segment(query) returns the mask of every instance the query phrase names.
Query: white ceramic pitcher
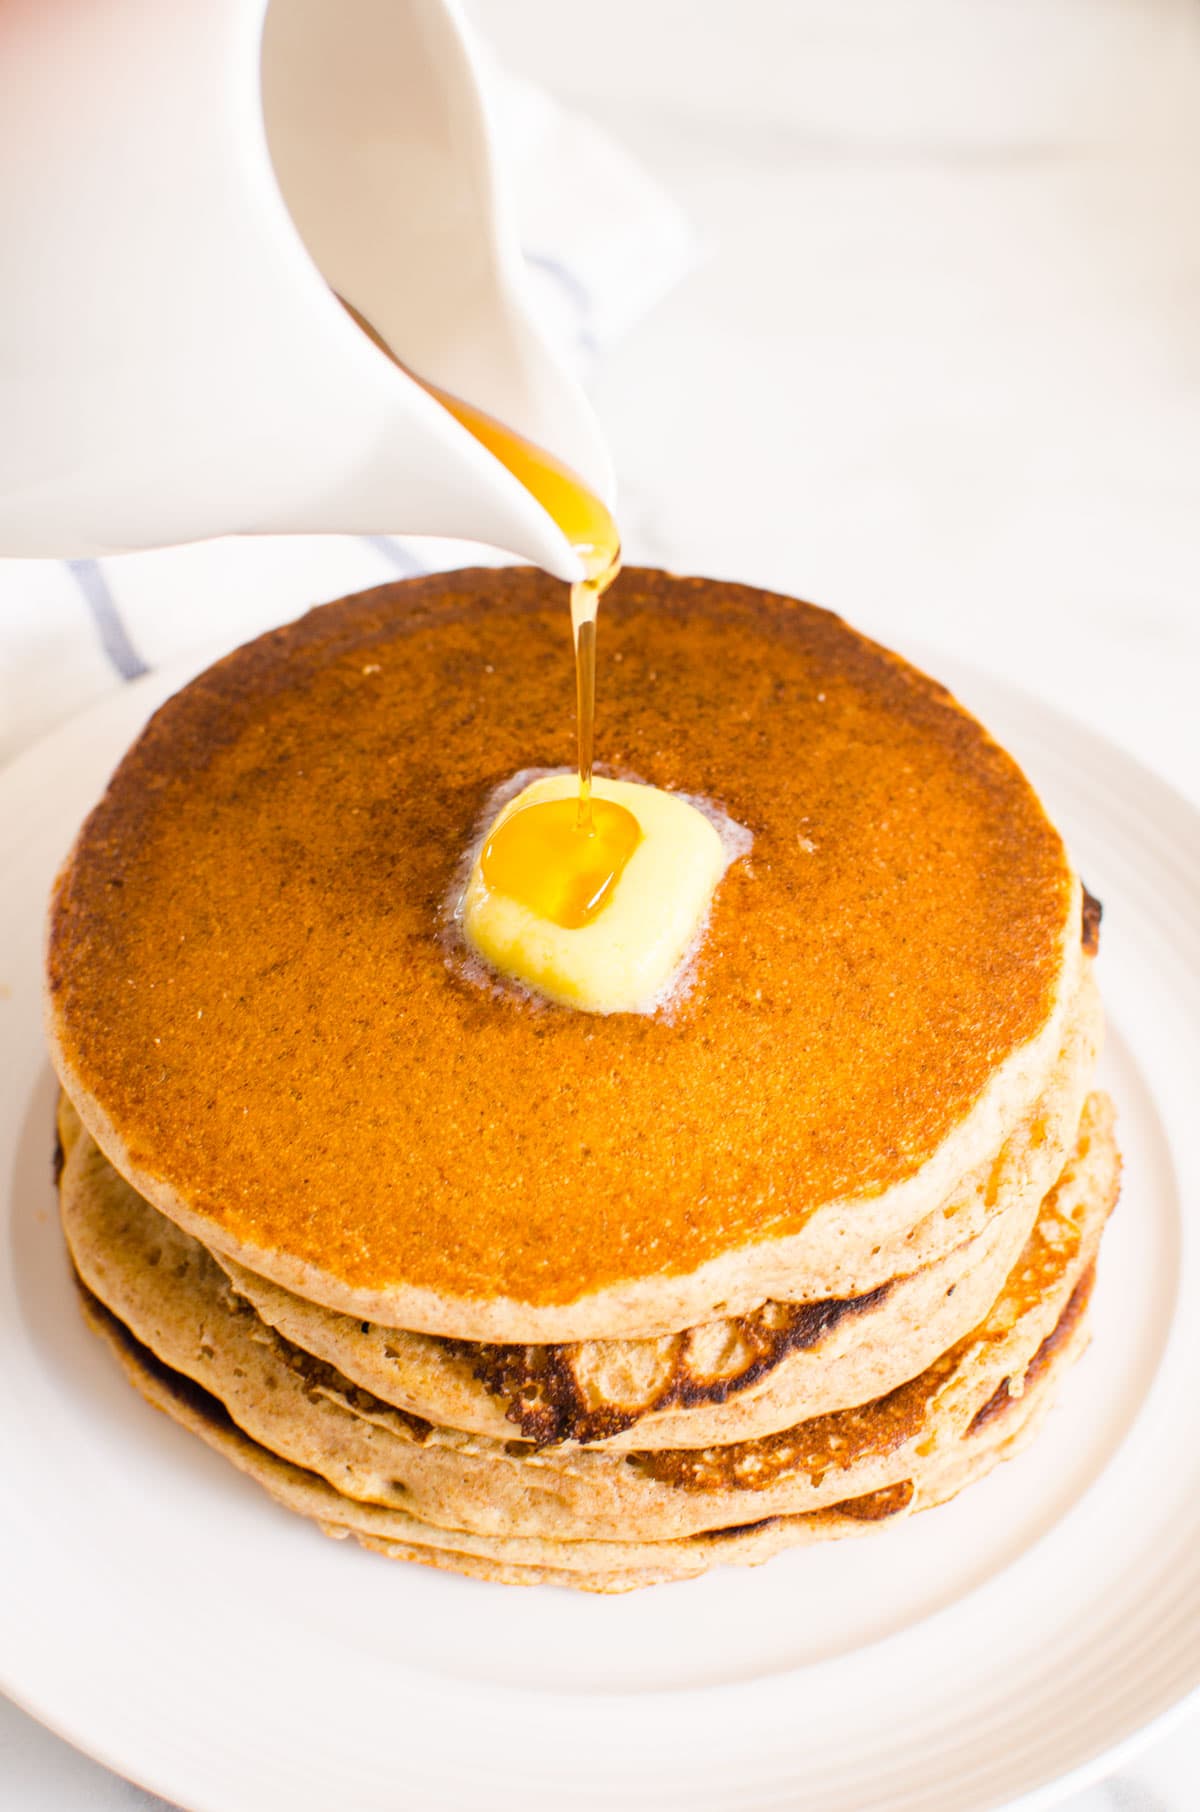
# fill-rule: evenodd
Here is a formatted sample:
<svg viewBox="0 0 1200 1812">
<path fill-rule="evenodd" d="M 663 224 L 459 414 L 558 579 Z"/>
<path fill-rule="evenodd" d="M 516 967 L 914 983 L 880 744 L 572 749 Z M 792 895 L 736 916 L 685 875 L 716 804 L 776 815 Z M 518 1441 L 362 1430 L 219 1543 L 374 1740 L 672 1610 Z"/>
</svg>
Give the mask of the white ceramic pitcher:
<svg viewBox="0 0 1200 1812">
<path fill-rule="evenodd" d="M 521 258 L 495 180 L 473 57 L 454 0 L 9 0 L 0 9 L 0 555 L 90 555 L 240 532 L 424 533 L 479 540 L 514 552 L 569 580 L 578 564 L 554 524 L 513 477 L 351 322 L 333 292 L 353 303 L 413 371 L 488 411 L 556 454 L 608 500 L 613 481 L 596 425 L 580 390 L 538 336 L 523 302 Z"/>
</svg>

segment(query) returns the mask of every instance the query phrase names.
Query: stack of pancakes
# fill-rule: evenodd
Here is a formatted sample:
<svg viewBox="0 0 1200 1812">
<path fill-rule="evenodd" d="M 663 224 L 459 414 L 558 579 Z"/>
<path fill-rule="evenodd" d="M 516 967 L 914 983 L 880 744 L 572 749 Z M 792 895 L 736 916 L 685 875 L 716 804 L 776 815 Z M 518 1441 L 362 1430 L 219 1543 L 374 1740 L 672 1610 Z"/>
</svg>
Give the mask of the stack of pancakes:
<svg viewBox="0 0 1200 1812">
<path fill-rule="evenodd" d="M 1101 1030 L 1092 966 L 1097 916 L 1036 796 L 1013 763 L 943 689 L 820 610 L 742 587 L 632 570 L 604 606 L 604 747 L 613 773 L 707 798 L 753 834 L 750 853 L 728 870 L 677 996 L 652 1015 L 583 1016 L 482 976 L 464 957 L 452 909 L 488 800 L 520 769 L 563 766 L 571 738 L 561 699 L 570 632 L 559 587 L 527 570 L 466 572 L 384 588 L 319 610 L 221 661 L 163 707 L 121 765 L 57 882 L 50 927 L 47 1016 L 60 1080 L 61 1213 L 86 1315 L 142 1392 L 293 1509 L 380 1552 L 498 1580 L 620 1590 L 875 1527 L 946 1499 L 1028 1441 L 1083 1342 L 1097 1250 L 1119 1183 L 1110 1105 L 1089 1087 Z"/>
</svg>

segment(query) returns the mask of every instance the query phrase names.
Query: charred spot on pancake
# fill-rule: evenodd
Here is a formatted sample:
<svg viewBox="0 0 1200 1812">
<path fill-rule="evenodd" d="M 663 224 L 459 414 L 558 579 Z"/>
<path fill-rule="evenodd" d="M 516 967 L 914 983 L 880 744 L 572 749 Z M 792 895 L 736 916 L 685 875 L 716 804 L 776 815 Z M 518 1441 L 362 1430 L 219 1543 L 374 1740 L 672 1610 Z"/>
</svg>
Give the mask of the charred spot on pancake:
<svg viewBox="0 0 1200 1812">
<path fill-rule="evenodd" d="M 796 1304 L 769 1302 L 747 1315 L 730 1318 L 730 1326 L 746 1356 L 735 1370 L 716 1377 L 698 1376 L 688 1369 L 688 1337 L 674 1336 L 658 1387 L 635 1407 L 590 1403 L 576 1364 L 581 1348 L 567 1344 L 538 1346 L 448 1343 L 471 1364 L 473 1376 L 505 1404 L 505 1414 L 538 1449 L 568 1442 L 588 1443 L 606 1440 L 633 1427 L 650 1413 L 724 1403 L 759 1382 L 793 1353 L 815 1347 L 846 1319 L 882 1305 L 892 1289 L 890 1281 L 861 1296 Z"/>
<path fill-rule="evenodd" d="M 1095 1280 L 1095 1266 L 1093 1262 L 1076 1285 L 1055 1326 L 1041 1344 L 1022 1375 L 1022 1395 L 1035 1387 L 1054 1354 L 1072 1334 L 1086 1310 Z M 1019 1399 L 1009 1390 L 1013 1379 L 1006 1377 L 974 1416 L 967 1430 L 968 1436 L 975 1434 L 1002 1415 Z"/>
<path fill-rule="evenodd" d="M 862 1496 L 846 1500 L 835 1507 L 837 1514 L 859 1521 L 868 1522 L 882 1521 L 900 1514 L 909 1507 L 913 1499 L 915 1487 L 910 1479 Z"/>
<path fill-rule="evenodd" d="M 992 1395 L 976 1414 L 968 1428 L 967 1435 L 973 1435 L 1008 1409 L 1016 1400 L 1010 1390 L 1011 1378 L 1004 1377 Z"/>
<path fill-rule="evenodd" d="M 1082 888 L 1082 943 L 1085 953 L 1094 957 L 1098 952 L 1103 907 L 1100 900 L 1090 893 L 1085 884 Z"/>
<path fill-rule="evenodd" d="M 762 1531 L 778 1524 L 782 1519 L 776 1515 L 758 1520 L 702 1532 L 686 1538 L 689 1542 L 707 1544 L 728 1540 Z"/>
<path fill-rule="evenodd" d="M 618 1433 L 638 1419 L 615 1408 L 588 1410 L 581 1399 L 570 1359 L 571 1347 L 562 1345 L 526 1346 L 447 1341 L 446 1345 L 470 1364 L 474 1378 L 505 1403 L 505 1416 L 516 1426 L 534 1451 L 569 1440 L 602 1440 Z"/>
</svg>

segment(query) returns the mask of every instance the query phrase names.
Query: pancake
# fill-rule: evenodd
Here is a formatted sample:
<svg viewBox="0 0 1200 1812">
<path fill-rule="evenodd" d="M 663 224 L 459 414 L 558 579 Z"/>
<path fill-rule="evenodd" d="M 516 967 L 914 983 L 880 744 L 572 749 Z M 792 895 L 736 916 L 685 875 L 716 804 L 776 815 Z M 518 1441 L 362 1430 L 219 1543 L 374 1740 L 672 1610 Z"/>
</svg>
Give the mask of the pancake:
<svg viewBox="0 0 1200 1812">
<path fill-rule="evenodd" d="M 472 980 L 447 925 L 433 934 L 487 800 L 518 768 L 565 763 L 571 747 L 561 679 L 570 633 L 559 587 L 531 571 L 442 574 L 342 600 L 238 650 L 165 704 L 121 765 L 56 884 L 48 944 L 48 1024 L 57 1070 L 89 1130 L 123 1176 L 177 1225 L 253 1272 L 330 1309 L 385 1325 L 471 1341 L 538 1344 L 672 1333 L 764 1304 L 857 1294 L 884 1253 L 883 1280 L 961 1245 L 955 1206 L 1028 1118 L 1059 1060 L 1082 976 L 1081 888 L 1058 836 L 1018 768 L 943 689 L 819 609 L 743 587 L 631 569 L 604 608 L 605 746 L 615 772 L 709 798 L 754 834 L 751 854 L 725 874 L 686 991 L 657 1015 L 585 1016 Z M 918 1228 L 925 1232 L 906 1268 L 895 1256 Z"/>
<path fill-rule="evenodd" d="M 113 1350 L 127 1375 L 149 1402 L 197 1435 L 265 1489 L 282 1507 L 314 1520 L 325 1534 L 340 1540 L 351 1534 L 374 1552 L 508 1584 L 555 1584 L 598 1592 L 622 1592 L 646 1585 L 695 1576 L 718 1564 L 756 1565 L 787 1548 L 863 1534 L 943 1502 L 1024 1448 L 1045 1416 L 1060 1376 L 1086 1345 L 1086 1318 L 1078 1313 L 1066 1327 L 1022 1396 L 1009 1397 L 983 1425 L 970 1428 L 946 1465 L 916 1488 L 911 1481 L 807 1515 L 771 1518 L 738 1528 L 666 1542 L 589 1541 L 557 1542 L 542 1538 L 490 1537 L 438 1529 L 397 1508 L 363 1504 L 340 1495 L 318 1475 L 294 1466 L 249 1439 L 210 1394 L 161 1363 L 81 1284 L 80 1295 L 85 1319 Z"/>
<path fill-rule="evenodd" d="M 672 1540 L 775 1516 L 806 1514 L 919 1479 L 947 1463 L 964 1437 L 1002 1416 L 1044 1356 L 1048 1339 L 1083 1313 L 1099 1240 L 1120 1184 L 1111 1103 L 1097 1094 L 1088 1100 L 1076 1147 L 998 1299 L 982 1322 L 917 1378 L 872 1403 L 809 1420 L 776 1434 L 721 1446 L 614 1453 L 605 1449 L 539 1449 L 438 1427 L 390 1407 L 275 1333 L 233 1292 L 223 1272 L 202 1245 L 146 1205 L 85 1138 L 75 1140 L 60 1183 L 63 1221 L 73 1261 L 85 1285 L 163 1365 L 204 1387 L 249 1439 L 360 1502 L 403 1509 L 418 1521 L 487 1536 L 535 1536 L 557 1541 L 607 1539 Z"/>
</svg>

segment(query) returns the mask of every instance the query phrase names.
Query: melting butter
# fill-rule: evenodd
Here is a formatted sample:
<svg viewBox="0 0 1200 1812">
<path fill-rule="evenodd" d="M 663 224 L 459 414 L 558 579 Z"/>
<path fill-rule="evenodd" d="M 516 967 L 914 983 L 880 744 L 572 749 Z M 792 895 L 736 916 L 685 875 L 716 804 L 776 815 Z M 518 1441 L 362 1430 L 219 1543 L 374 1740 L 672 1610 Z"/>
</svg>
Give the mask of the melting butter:
<svg viewBox="0 0 1200 1812">
<path fill-rule="evenodd" d="M 504 808 L 489 831 L 472 869 L 461 909 L 464 935 L 475 953 L 495 971 L 556 1002 L 594 1013 L 648 1012 L 666 995 L 689 952 L 729 858 L 713 823 L 685 798 L 647 786 L 597 777 L 593 784 L 594 823 L 600 846 L 589 855 L 576 823 L 578 781 L 563 773 L 535 781 Z M 556 852 L 545 867 L 522 847 L 522 821 L 540 820 L 537 842 L 553 821 L 567 857 Z M 564 866 L 576 877 L 570 886 L 563 881 Z"/>
</svg>

